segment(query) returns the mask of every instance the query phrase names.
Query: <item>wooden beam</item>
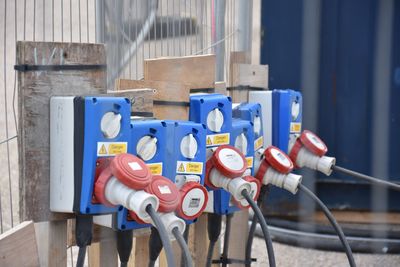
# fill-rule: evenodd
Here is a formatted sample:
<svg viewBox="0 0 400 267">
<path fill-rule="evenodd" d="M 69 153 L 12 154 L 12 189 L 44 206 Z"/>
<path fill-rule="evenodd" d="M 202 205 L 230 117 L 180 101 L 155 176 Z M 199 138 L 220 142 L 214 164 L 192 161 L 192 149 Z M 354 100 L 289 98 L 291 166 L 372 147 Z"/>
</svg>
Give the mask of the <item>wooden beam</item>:
<svg viewBox="0 0 400 267">
<path fill-rule="evenodd" d="M 107 95 L 110 95 L 118 97 L 123 97 L 128 98 L 131 102 L 131 113 L 136 114 L 134 113 L 143 112 L 150 112 L 150 114 L 153 110 L 153 103 L 154 91 L 155 90 L 146 88 L 144 89 L 132 89 L 126 90 L 112 91 L 108 91 Z"/>
<path fill-rule="evenodd" d="M 372 212 L 350 211 L 337 211 L 333 210 L 332 213 L 338 222 L 343 223 L 375 224 L 378 223 L 400 225 L 400 213 L 386 213 Z M 316 211 L 314 214 L 314 219 L 316 222 L 320 222 L 324 223 L 328 222 L 324 213 L 320 211 Z"/>
<path fill-rule="evenodd" d="M 20 213 L 22 220 L 47 221 L 70 218 L 71 214 L 51 213 L 49 209 L 49 176 L 50 172 L 49 167 L 50 156 L 49 151 L 49 101 L 52 95 L 106 94 L 106 69 L 97 70 L 82 70 L 36 71 L 18 72 L 18 96 L 19 132 L 18 136 L 20 185 Z M 23 65 L 102 65 L 106 64 L 106 53 L 104 45 L 96 44 L 60 43 L 38 42 L 17 42 L 16 65 Z"/>
<path fill-rule="evenodd" d="M 144 61 L 144 80 L 159 81 L 177 82 L 185 84 L 189 84 L 194 88 L 213 88 L 215 81 L 215 55 L 199 55 L 195 56 L 175 57 L 148 59 Z"/>
<path fill-rule="evenodd" d="M 37 245 L 36 240 L 34 223 L 31 221 L 25 221 L 6 232 L 0 235 L 0 266 L 33 266 L 31 267 L 39 266 L 39 259 Z"/>
<path fill-rule="evenodd" d="M 256 65 L 239 63 L 235 63 L 232 67 L 232 86 L 247 86 L 261 88 L 268 89 L 268 65 Z"/>
</svg>

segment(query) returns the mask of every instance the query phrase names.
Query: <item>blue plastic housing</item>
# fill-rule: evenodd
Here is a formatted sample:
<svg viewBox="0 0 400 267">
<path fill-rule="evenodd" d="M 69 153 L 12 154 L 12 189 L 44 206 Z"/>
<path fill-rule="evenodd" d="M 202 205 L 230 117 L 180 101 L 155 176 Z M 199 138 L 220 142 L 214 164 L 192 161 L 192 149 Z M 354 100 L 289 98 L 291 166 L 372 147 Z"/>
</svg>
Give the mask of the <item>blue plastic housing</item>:
<svg viewBox="0 0 400 267">
<path fill-rule="evenodd" d="M 104 214 L 116 212 L 119 207 L 107 207 L 101 204 L 95 204 L 93 201 L 94 180 L 96 167 L 96 161 L 99 156 L 97 152 L 98 146 L 98 142 L 126 142 L 126 146 L 130 140 L 130 118 L 131 106 L 130 102 L 127 98 L 113 97 L 87 97 L 76 98 L 80 100 L 75 101 L 75 107 L 80 106 L 83 118 L 82 124 L 83 134 L 82 154 L 83 158 L 82 163 L 82 177 L 75 177 L 76 185 L 81 187 L 80 196 L 74 196 L 76 201 L 80 197 L 79 206 L 79 213 L 84 214 Z M 102 116 L 108 112 L 120 113 L 121 117 L 121 128 L 119 133 L 114 139 L 105 138 L 100 128 Z M 76 132 L 82 130 L 78 129 L 74 131 Z M 131 153 L 128 146 L 128 153 Z M 75 113 L 78 111 L 75 108 Z M 76 103 L 81 102 L 81 104 Z"/>
<path fill-rule="evenodd" d="M 262 109 L 260 104 L 256 103 L 242 103 L 234 109 L 233 110 L 233 117 L 236 118 L 249 121 L 250 122 L 254 125 L 254 118 L 259 117 L 262 123 Z M 261 122 L 261 129 L 259 133 L 257 135 L 253 130 L 254 135 L 253 142 L 254 149 L 257 150 L 263 146 L 258 145 L 258 148 L 256 145 L 258 139 L 258 143 L 264 144 L 262 139 L 264 135 L 264 132 L 263 125 Z"/>
<path fill-rule="evenodd" d="M 166 164 L 166 160 L 171 153 L 168 150 L 167 142 L 168 130 L 167 124 L 163 121 L 157 120 L 140 120 L 136 121 L 131 121 L 131 136 L 129 146 L 131 152 L 132 150 L 132 154 L 137 155 L 137 144 L 140 139 L 145 136 L 149 136 L 157 138 L 157 152 L 154 157 L 149 160 L 145 162 L 151 168 L 152 164 L 156 164 L 161 163 L 162 169 L 161 175 L 164 175 L 164 168 Z M 131 219 L 130 219 L 128 210 L 125 208 L 121 208 L 118 212 L 113 219 L 113 228 L 120 230 L 125 230 L 145 228 L 152 226 L 149 224 L 141 224 Z"/>
<path fill-rule="evenodd" d="M 300 134 L 301 130 L 302 116 L 302 96 L 300 92 L 289 89 L 285 90 L 275 90 L 272 92 L 273 96 L 273 121 L 272 123 L 273 127 L 272 144 L 280 149 L 286 153 L 288 152 L 289 141 L 292 135 Z M 293 103 L 297 103 L 300 105 L 299 110 L 299 114 L 295 119 L 292 115 L 292 107 Z"/>
</svg>

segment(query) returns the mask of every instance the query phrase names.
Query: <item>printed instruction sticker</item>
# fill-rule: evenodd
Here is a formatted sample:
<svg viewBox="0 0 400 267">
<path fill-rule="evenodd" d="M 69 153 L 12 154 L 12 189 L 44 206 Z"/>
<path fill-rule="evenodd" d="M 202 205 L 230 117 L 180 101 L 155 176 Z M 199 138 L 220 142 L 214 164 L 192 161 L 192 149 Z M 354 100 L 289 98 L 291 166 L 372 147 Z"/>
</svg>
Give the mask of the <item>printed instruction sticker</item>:
<svg viewBox="0 0 400 267">
<path fill-rule="evenodd" d="M 162 194 L 170 194 L 172 193 L 169 187 L 170 186 L 165 185 L 163 186 L 158 186 L 159 192 Z"/>
<path fill-rule="evenodd" d="M 254 149 L 255 151 L 259 149 L 263 146 L 263 136 L 261 136 L 255 140 L 254 143 Z"/>
<path fill-rule="evenodd" d="M 301 123 L 297 122 L 291 122 L 290 127 L 290 132 L 293 133 L 300 133 L 301 131 Z"/>
<path fill-rule="evenodd" d="M 230 134 L 229 133 L 225 133 L 223 134 L 219 134 L 207 135 L 206 140 L 206 145 L 207 147 L 212 146 L 217 146 L 222 145 L 229 144 L 230 136 Z"/>
<path fill-rule="evenodd" d="M 98 142 L 97 145 L 97 155 L 98 157 L 107 156 L 114 156 L 123 153 L 127 153 L 127 142 Z"/>
<path fill-rule="evenodd" d="M 195 174 L 202 175 L 203 171 L 203 162 L 198 162 L 182 161 L 178 161 L 177 164 L 176 171 L 177 173 L 186 174 Z"/>
<path fill-rule="evenodd" d="M 246 157 L 247 167 L 248 168 L 252 168 L 253 166 L 253 157 Z"/>
<path fill-rule="evenodd" d="M 162 162 L 158 163 L 152 163 L 146 164 L 149 168 L 151 173 L 154 175 L 162 175 L 163 166 Z"/>
</svg>

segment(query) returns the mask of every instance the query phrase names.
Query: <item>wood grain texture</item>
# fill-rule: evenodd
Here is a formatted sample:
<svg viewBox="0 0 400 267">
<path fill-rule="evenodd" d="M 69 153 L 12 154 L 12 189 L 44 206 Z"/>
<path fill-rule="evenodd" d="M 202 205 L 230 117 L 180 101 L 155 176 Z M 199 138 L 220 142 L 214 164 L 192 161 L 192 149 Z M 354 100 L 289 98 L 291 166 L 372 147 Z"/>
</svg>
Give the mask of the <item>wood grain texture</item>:
<svg viewBox="0 0 400 267">
<path fill-rule="evenodd" d="M 234 63 L 232 67 L 232 86 L 248 86 L 261 88 L 268 89 L 268 65 L 258 65 Z"/>
<path fill-rule="evenodd" d="M 123 97 L 128 98 L 131 102 L 131 111 L 132 113 L 139 112 L 152 112 L 153 108 L 153 104 L 154 90 L 152 89 L 147 88 L 143 89 L 133 89 L 114 91 L 108 91 L 108 95 L 116 96 L 117 97 Z"/>
<path fill-rule="evenodd" d="M 94 267 L 118 267 L 118 259 L 116 239 L 116 232 L 111 229 L 104 227 L 100 227 L 100 232 L 101 230 L 103 236 L 107 236 L 107 238 L 103 238 L 100 243 L 93 243 L 89 248 L 88 252 L 89 266 Z"/>
<path fill-rule="evenodd" d="M 151 59 L 145 60 L 144 65 L 144 80 L 159 81 L 177 82 L 185 84 L 189 84 L 194 88 L 213 88 L 215 80 L 215 55 L 199 55 L 195 56 L 174 57 Z"/>
<path fill-rule="evenodd" d="M 74 70 L 68 71 L 40 71 L 18 72 L 18 95 L 19 133 L 18 137 L 19 153 L 20 195 L 20 216 L 22 220 L 45 221 L 69 218 L 69 215 L 58 213 L 51 213 L 49 209 L 49 103 L 50 96 L 58 95 L 106 94 L 106 70 L 88 70 L 84 71 Z M 26 64 L 30 65 L 45 64 L 57 65 L 106 64 L 106 54 L 104 45 L 94 44 L 58 43 L 35 42 L 17 42 L 17 64 Z"/>
<path fill-rule="evenodd" d="M 144 236 L 140 237 L 136 237 L 135 239 L 133 251 L 134 253 L 134 258 L 130 260 L 130 266 L 136 267 L 143 266 L 147 266 L 148 264 L 149 251 L 148 246 L 149 240 L 149 236 Z M 134 263 L 133 265 L 131 264 Z"/>
<path fill-rule="evenodd" d="M 67 266 L 67 223 L 66 219 L 61 221 L 55 221 L 35 223 L 36 236 L 38 251 L 39 252 L 40 266 Z"/>
<path fill-rule="evenodd" d="M 0 266 L 10 266 L 33 267 L 39 266 L 39 259 L 36 241 L 34 222 L 30 221 L 25 221 L 6 232 L 0 235 Z"/>
</svg>

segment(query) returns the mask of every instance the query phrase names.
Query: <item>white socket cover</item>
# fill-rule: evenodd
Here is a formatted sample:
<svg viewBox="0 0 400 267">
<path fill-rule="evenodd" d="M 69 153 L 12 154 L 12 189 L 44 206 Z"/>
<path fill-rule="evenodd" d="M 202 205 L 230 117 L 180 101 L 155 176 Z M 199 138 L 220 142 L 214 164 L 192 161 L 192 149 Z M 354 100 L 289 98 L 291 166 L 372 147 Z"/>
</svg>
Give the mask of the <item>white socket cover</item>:
<svg viewBox="0 0 400 267">
<path fill-rule="evenodd" d="M 155 155 L 157 151 L 157 139 L 158 138 L 147 135 L 139 139 L 139 140 L 136 146 L 136 150 L 137 154 L 142 160 L 147 161 L 152 159 Z"/>
<path fill-rule="evenodd" d="M 110 139 L 114 138 L 119 134 L 121 127 L 121 114 L 112 112 L 108 112 L 103 115 L 103 116 L 101 120 L 101 130 L 103 134 L 105 137 Z"/>
<path fill-rule="evenodd" d="M 262 124 L 260 116 L 256 116 L 254 117 L 253 128 L 254 132 L 256 135 L 260 135 L 261 131 L 261 122 Z"/>
<path fill-rule="evenodd" d="M 244 133 L 241 133 L 240 135 L 236 137 L 234 146 L 238 149 L 245 155 L 247 154 L 248 142 L 246 137 Z"/>
<path fill-rule="evenodd" d="M 175 179 L 175 183 L 178 188 L 180 189 L 185 183 L 192 182 L 192 181 L 195 182 L 200 183 L 201 177 L 197 175 L 188 174 L 185 174 L 181 175 L 176 175 Z"/>
<path fill-rule="evenodd" d="M 241 155 L 234 150 L 229 148 L 224 148 L 220 150 L 218 155 L 220 160 L 224 165 L 230 169 L 237 171 L 242 169 L 246 163 L 241 156 Z"/>
<path fill-rule="evenodd" d="M 207 116 L 207 125 L 208 129 L 214 132 L 220 132 L 223 124 L 224 122 L 224 118 L 222 112 L 217 108 L 213 109 L 215 110 L 210 111 L 208 115 Z"/>
<path fill-rule="evenodd" d="M 270 151 L 272 156 L 282 165 L 288 168 L 288 166 L 289 168 L 292 164 L 287 156 L 283 155 L 281 151 L 277 149 L 273 148 Z"/>
<path fill-rule="evenodd" d="M 204 204 L 206 196 L 205 197 L 204 191 L 198 188 L 195 188 L 186 193 L 182 203 L 182 207 L 183 213 L 187 216 L 193 216 L 199 213 Z"/>
<path fill-rule="evenodd" d="M 195 156 L 197 152 L 198 148 L 198 144 L 193 134 L 189 134 L 182 138 L 180 145 L 180 149 L 183 156 L 189 159 L 193 159 Z"/>
<path fill-rule="evenodd" d="M 254 198 L 257 193 L 258 189 L 258 184 L 254 182 L 250 182 L 251 187 L 251 191 L 249 193 L 250 197 L 254 200 L 255 200 Z M 240 200 L 240 204 L 245 207 L 249 206 L 249 205 L 248 201 L 244 198 L 245 199 Z"/>
<path fill-rule="evenodd" d="M 300 105 L 297 101 L 293 101 L 291 106 L 291 110 L 292 120 L 296 120 L 300 112 Z"/>
</svg>

